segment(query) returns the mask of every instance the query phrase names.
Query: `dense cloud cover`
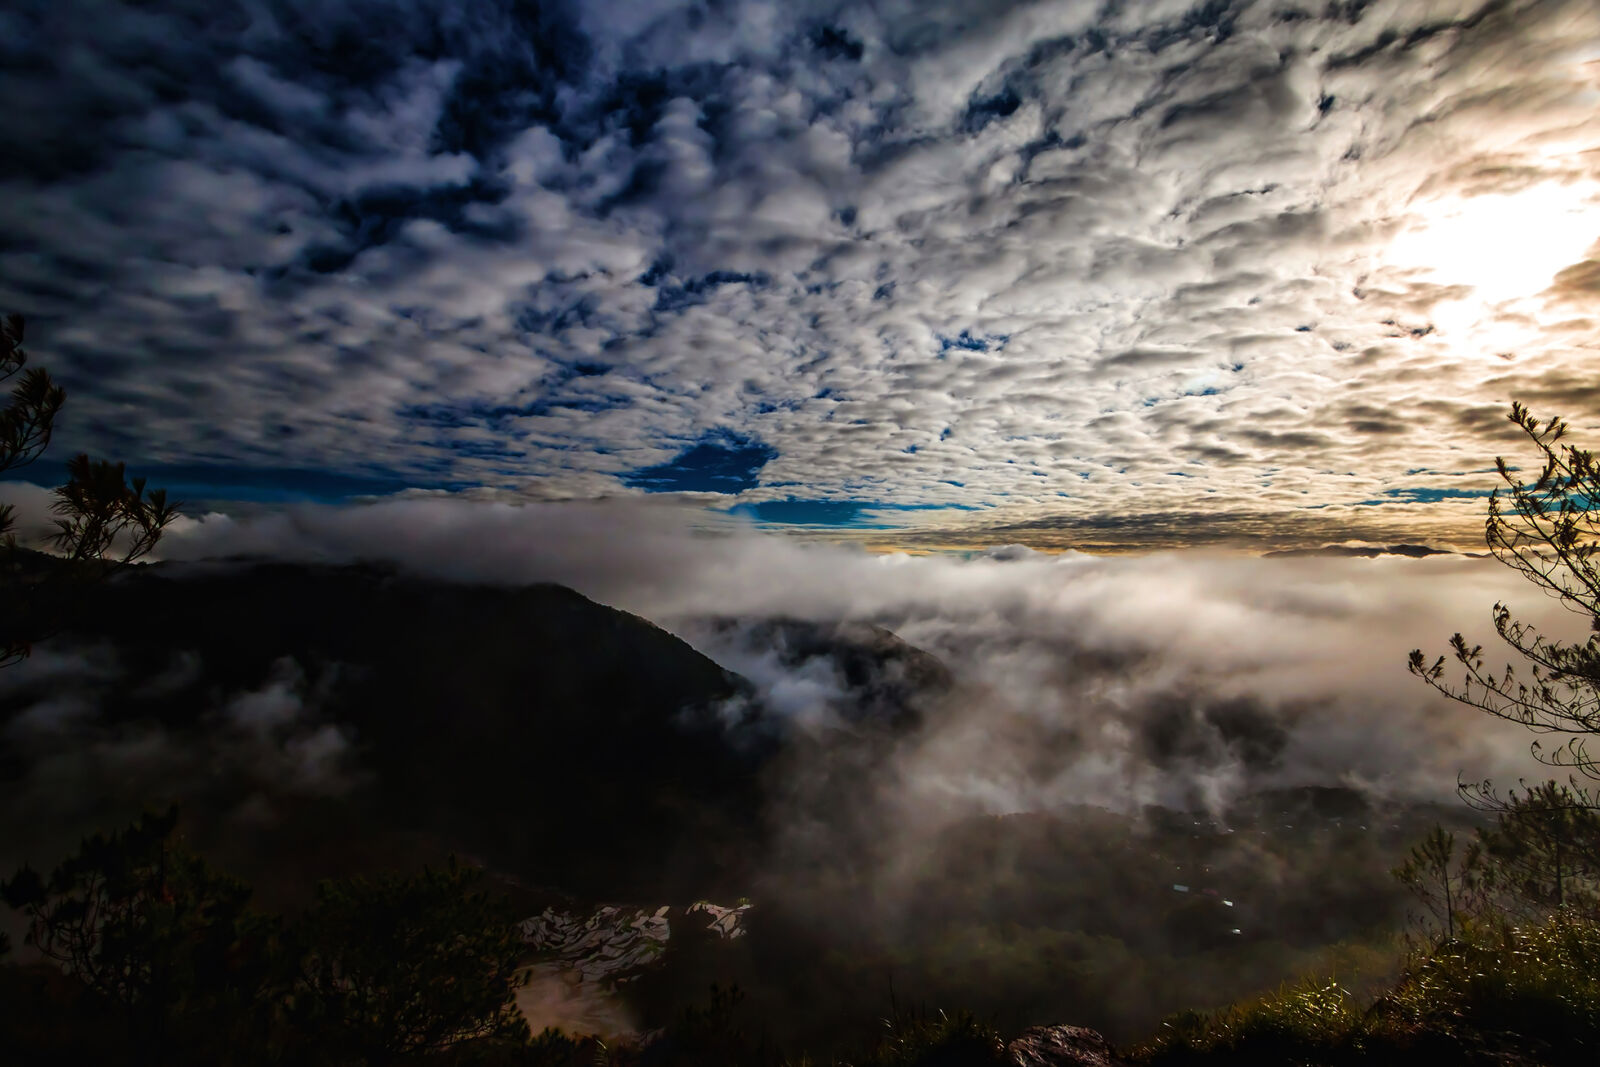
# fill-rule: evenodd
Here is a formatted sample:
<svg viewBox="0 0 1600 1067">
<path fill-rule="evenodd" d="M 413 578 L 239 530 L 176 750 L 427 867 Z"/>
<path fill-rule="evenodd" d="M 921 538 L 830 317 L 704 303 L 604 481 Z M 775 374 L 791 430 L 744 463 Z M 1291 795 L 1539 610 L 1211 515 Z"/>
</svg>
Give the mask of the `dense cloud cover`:
<svg viewBox="0 0 1600 1067">
<path fill-rule="evenodd" d="M 829 662 L 781 662 L 769 632 L 706 626 L 707 618 L 874 622 L 944 660 L 956 682 L 914 750 L 900 752 L 892 799 L 910 811 L 1019 811 L 1087 801 L 1130 810 L 1143 803 L 1222 805 L 1248 791 L 1281 786 L 1344 785 L 1382 795 L 1447 798 L 1460 776 L 1512 779 L 1535 772 L 1524 732 L 1439 698 L 1404 670 L 1410 648 L 1441 649 L 1453 631 L 1490 646 L 1489 605 L 1499 600 L 1556 635 L 1582 624 L 1490 557 L 1275 558 L 1193 552 L 1117 557 L 1040 553 L 1016 546 L 971 556 L 882 554 L 826 542 L 809 543 L 739 525 L 708 531 L 691 510 L 663 504 L 475 504 L 446 497 L 340 508 L 308 506 L 243 522 L 216 515 L 178 531 L 163 548 L 173 559 L 268 555 L 322 561 L 388 559 L 415 573 L 494 584 L 553 581 L 663 624 L 757 684 L 768 707 L 808 725 L 836 721 L 829 708 L 851 685 Z"/>
<path fill-rule="evenodd" d="M 0 305 L 30 313 L 32 345 L 72 390 L 62 442 L 136 461 L 189 497 L 337 497 L 423 485 L 571 498 L 675 491 L 772 521 L 917 528 L 929 540 L 1150 544 L 1256 535 L 1296 515 L 1309 537 L 1430 526 L 1451 537 L 1471 528 L 1501 412 L 1512 396 L 1593 424 L 1600 412 L 1579 360 L 1591 354 L 1596 146 L 1598 10 L 1587 0 L 1367 0 L 1307 5 L 1229 0 L 836 3 L 234 0 L 127 5 L 81 0 L 20 0 L 1 14 Z"/>
</svg>

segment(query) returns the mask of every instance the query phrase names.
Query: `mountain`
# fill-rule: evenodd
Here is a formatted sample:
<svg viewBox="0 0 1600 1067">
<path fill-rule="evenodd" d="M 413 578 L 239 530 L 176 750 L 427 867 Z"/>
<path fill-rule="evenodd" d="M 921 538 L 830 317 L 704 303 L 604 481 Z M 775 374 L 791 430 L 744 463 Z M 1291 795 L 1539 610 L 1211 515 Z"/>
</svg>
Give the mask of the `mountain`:
<svg viewBox="0 0 1600 1067">
<path fill-rule="evenodd" d="M 1341 545 L 1333 544 L 1315 548 L 1305 548 L 1280 550 L 1264 553 L 1265 558 L 1336 557 L 1357 557 L 1370 558 L 1387 555 L 1393 555 L 1414 558 L 1452 554 L 1449 550 L 1418 544 L 1372 545 Z"/>
<path fill-rule="evenodd" d="M 762 689 L 653 623 L 553 584 L 506 587 L 428 580 L 381 566 L 235 562 L 131 567 L 113 580 L 81 591 L 71 625 L 22 665 L 0 675 L 0 798 L 25 828 L 12 836 L 28 857 L 49 840 L 118 824 L 144 804 L 179 802 L 190 834 L 269 890 L 276 881 L 287 896 L 319 875 L 466 854 L 534 886 L 595 898 L 675 899 L 744 891 L 761 856 L 774 797 L 793 803 L 782 779 L 819 744 L 864 775 L 898 737 L 917 728 L 931 699 L 952 684 L 943 663 L 880 628 L 852 623 L 720 619 L 687 629 L 692 639 L 732 665 L 769 648 L 784 667 L 835 678 L 838 731 L 796 727 L 792 713 L 764 699 Z"/>
<path fill-rule="evenodd" d="M 522 877 L 614 893 L 684 880 L 698 884 L 736 869 L 739 851 L 758 831 L 760 746 L 729 743 L 738 726 L 717 713 L 749 687 L 682 641 L 647 621 L 554 585 L 507 588 L 434 582 L 375 567 L 262 564 L 140 567 L 83 594 L 74 623 L 36 658 L 71 650 L 114 667 L 68 677 L 24 675 L 0 697 L 0 715 L 10 722 L 70 690 L 98 716 L 79 745 L 121 743 L 131 736 L 159 737 L 166 750 L 202 753 L 159 784 L 158 796 L 180 800 L 199 823 L 231 818 L 275 824 L 299 810 L 312 822 L 343 821 L 350 839 L 400 834 L 476 855 Z M 303 768 L 263 758 L 257 763 L 281 769 L 278 782 L 235 756 L 253 734 L 259 745 L 310 760 Z M 27 770 L 28 755 L 9 745 L 4 771 L 13 781 Z M 122 770 L 106 766 L 96 786 L 110 787 Z M 325 851 L 363 846 L 326 842 Z"/>
</svg>

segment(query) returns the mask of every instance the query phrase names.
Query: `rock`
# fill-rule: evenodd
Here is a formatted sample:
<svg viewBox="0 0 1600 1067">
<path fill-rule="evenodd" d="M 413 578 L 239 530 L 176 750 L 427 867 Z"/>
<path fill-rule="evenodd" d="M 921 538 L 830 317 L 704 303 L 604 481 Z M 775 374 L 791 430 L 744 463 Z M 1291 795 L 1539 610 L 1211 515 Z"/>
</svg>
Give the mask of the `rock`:
<svg viewBox="0 0 1600 1067">
<path fill-rule="evenodd" d="M 710 916 L 711 920 L 706 928 L 726 940 L 733 940 L 743 936 L 747 932 L 741 921 L 751 906 L 748 902 L 735 907 L 725 907 L 713 904 L 707 901 L 700 901 L 691 905 L 687 910 L 688 914 L 703 913 Z"/>
<path fill-rule="evenodd" d="M 1107 1040 L 1099 1032 L 1083 1027 L 1062 1025 L 1029 1028 L 1007 1046 L 1008 1061 L 1018 1067 L 1120 1067 L 1126 1062 L 1115 1056 Z"/>
</svg>

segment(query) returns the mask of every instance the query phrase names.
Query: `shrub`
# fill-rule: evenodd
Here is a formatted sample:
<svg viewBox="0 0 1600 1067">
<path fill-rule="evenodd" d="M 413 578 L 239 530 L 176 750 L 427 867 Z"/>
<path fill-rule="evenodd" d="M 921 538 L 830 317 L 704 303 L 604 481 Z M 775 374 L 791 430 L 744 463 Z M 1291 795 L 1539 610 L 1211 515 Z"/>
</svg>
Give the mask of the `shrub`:
<svg viewBox="0 0 1600 1067">
<path fill-rule="evenodd" d="M 1590 1062 L 1600 1047 L 1600 925 L 1562 910 L 1541 923 L 1520 927 L 1505 925 L 1487 928 L 1440 947 L 1407 970 L 1392 993 L 1374 1005 L 1373 1018 L 1405 1031 L 1450 1035 L 1468 1046 L 1516 1047 L 1528 1052 L 1537 1048 L 1545 1062 Z"/>
<path fill-rule="evenodd" d="M 941 1011 L 932 1015 L 923 1012 L 899 1013 L 885 1023 L 886 1032 L 857 1067 L 987 1067 L 1004 1064 L 1004 1041 L 994 1027 L 979 1020 L 968 1011 L 950 1015 Z"/>
<path fill-rule="evenodd" d="M 1232 1064 L 1336 1064 L 1386 1062 L 1398 1055 L 1446 1055 L 1459 1062 L 1502 1062 L 1529 1056 L 1544 1064 L 1591 1063 L 1600 1045 L 1600 924 L 1563 911 L 1527 928 L 1505 924 L 1474 927 L 1412 960 L 1393 988 L 1363 1009 L 1355 996 L 1333 981 L 1309 982 L 1213 1013 L 1185 1013 L 1167 1021 L 1157 1039 L 1139 1054 L 1155 1065 L 1219 1060 Z"/>
</svg>

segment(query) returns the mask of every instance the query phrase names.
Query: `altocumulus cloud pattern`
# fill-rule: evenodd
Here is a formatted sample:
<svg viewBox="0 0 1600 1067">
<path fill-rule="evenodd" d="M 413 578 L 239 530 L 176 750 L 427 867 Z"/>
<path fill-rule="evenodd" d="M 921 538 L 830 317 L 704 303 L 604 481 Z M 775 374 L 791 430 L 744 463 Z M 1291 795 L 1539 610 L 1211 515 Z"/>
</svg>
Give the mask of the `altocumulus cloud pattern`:
<svg viewBox="0 0 1600 1067">
<path fill-rule="evenodd" d="M 1292 513 L 1331 529 L 1477 516 L 1489 433 L 1511 396 L 1590 424 L 1600 415 L 1583 306 L 1594 297 L 1594 219 L 1600 12 L 1589 0 L 1002 2 L 887 0 L 878 3 L 434 0 L 17 0 L 0 15 L 0 304 L 30 314 L 30 340 L 72 391 L 62 445 L 122 456 L 202 497 L 331 499 L 409 487 L 564 499 L 667 492 L 772 522 L 899 528 L 936 541 L 979 522 L 1013 540 L 1233 536 Z"/>
</svg>

